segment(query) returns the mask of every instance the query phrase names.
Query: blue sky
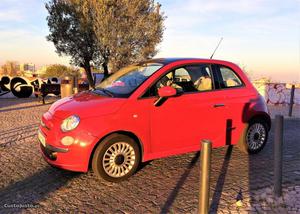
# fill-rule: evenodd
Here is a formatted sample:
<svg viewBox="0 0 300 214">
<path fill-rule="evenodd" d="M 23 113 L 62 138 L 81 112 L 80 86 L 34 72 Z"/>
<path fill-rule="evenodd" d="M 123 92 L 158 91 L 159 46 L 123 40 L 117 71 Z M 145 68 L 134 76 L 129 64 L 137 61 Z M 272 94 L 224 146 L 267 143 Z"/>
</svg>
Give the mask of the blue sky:
<svg viewBox="0 0 300 214">
<path fill-rule="evenodd" d="M 237 1 L 227 0 L 184 0 L 161 0 L 162 9 L 167 17 L 165 24 L 166 28 L 163 41 L 159 46 L 158 57 L 199 57 L 206 58 L 210 56 L 220 37 L 224 39 L 214 58 L 232 61 L 244 67 L 255 78 L 266 76 L 278 81 L 300 82 L 300 0 L 251 0 L 241 0 Z M 46 20 L 47 12 L 44 6 L 45 1 L 37 0 L 0 0 L 0 64 L 7 60 L 16 60 L 22 62 L 32 62 L 40 66 L 44 64 L 59 63 L 68 64 L 68 57 L 58 57 L 52 44 L 46 41 L 45 37 L 48 33 Z"/>
</svg>

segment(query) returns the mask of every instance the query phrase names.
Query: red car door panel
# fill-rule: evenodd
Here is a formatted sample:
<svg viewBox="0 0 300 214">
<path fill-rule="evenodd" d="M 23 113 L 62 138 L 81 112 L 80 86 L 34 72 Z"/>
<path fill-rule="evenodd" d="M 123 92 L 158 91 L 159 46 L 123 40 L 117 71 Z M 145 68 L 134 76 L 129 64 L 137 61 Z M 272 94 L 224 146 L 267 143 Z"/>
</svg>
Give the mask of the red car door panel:
<svg viewBox="0 0 300 214">
<path fill-rule="evenodd" d="M 226 121 L 224 116 L 227 108 L 222 102 L 225 100 L 216 91 L 207 92 L 189 93 L 167 99 L 161 106 L 157 107 L 153 105 L 150 109 L 150 121 L 151 151 L 154 157 L 159 157 L 167 155 L 183 153 L 184 152 L 199 150 L 200 146 L 200 141 L 203 139 L 208 139 L 212 140 L 214 148 L 225 144 L 226 126 Z"/>
</svg>

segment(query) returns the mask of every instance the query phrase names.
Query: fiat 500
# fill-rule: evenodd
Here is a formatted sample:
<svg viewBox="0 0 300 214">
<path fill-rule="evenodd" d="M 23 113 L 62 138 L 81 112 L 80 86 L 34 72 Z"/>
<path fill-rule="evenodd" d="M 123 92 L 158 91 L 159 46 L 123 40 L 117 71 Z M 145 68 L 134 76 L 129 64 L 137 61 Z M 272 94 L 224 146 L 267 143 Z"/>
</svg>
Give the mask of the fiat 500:
<svg viewBox="0 0 300 214">
<path fill-rule="evenodd" d="M 239 67 L 231 62 L 209 59 L 168 59 L 154 59 L 129 66 L 113 74 L 98 85 L 94 89 L 79 93 L 73 96 L 61 99 L 54 103 L 42 117 L 38 133 L 42 154 L 45 160 L 51 165 L 68 170 L 86 172 L 91 167 L 96 175 L 112 182 L 116 182 L 126 179 L 136 171 L 140 163 L 154 159 L 196 151 L 200 151 L 200 140 L 205 139 L 211 140 L 213 148 L 236 144 L 244 151 L 251 154 L 259 152 L 266 144 L 271 124 L 270 117 L 264 99 L 259 94 Z"/>
</svg>

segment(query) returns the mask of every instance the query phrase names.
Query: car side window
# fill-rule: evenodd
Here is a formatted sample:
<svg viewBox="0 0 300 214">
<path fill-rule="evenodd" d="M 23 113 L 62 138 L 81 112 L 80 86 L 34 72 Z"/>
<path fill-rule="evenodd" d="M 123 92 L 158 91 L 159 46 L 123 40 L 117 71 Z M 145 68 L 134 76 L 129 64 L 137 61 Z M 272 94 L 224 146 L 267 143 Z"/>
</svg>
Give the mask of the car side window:
<svg viewBox="0 0 300 214">
<path fill-rule="evenodd" d="M 157 92 L 159 88 L 166 86 L 170 86 L 176 89 L 177 91 L 185 93 L 189 92 L 208 91 L 213 89 L 213 85 L 211 71 L 209 65 L 203 64 L 199 64 L 195 65 L 188 65 L 177 68 L 167 73 L 154 84 L 152 86 L 145 94 L 143 97 L 157 96 L 158 92 Z"/>
<path fill-rule="evenodd" d="M 219 67 L 220 75 L 222 79 L 221 82 L 222 80 L 221 88 L 227 88 L 238 87 L 243 85 L 242 81 L 240 79 L 233 70 L 229 68 L 224 66 L 221 66 Z"/>
<path fill-rule="evenodd" d="M 169 72 L 165 75 L 151 87 L 152 96 L 156 96 L 158 93 L 158 89 L 159 89 L 165 86 L 170 86 L 181 92 L 183 91 L 183 89 L 180 85 L 179 83 L 183 80 L 179 78 L 181 77 L 180 76 L 176 76 L 177 73 L 176 70 L 175 71 L 171 71 Z"/>
<path fill-rule="evenodd" d="M 195 87 L 197 91 L 208 91 L 213 90 L 213 79 L 209 65 L 208 65 L 202 64 L 204 65 L 200 65 L 197 67 L 193 67 L 194 71 L 190 72 L 194 74 L 194 87 Z"/>
</svg>

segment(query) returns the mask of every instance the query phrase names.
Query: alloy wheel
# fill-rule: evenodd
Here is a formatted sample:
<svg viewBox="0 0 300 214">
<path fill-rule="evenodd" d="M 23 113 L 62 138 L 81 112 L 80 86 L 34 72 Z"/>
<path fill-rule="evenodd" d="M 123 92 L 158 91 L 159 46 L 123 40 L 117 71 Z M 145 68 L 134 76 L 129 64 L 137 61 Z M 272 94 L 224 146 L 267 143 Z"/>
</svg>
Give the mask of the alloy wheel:
<svg viewBox="0 0 300 214">
<path fill-rule="evenodd" d="M 104 171 L 110 176 L 116 178 L 122 177 L 126 175 L 129 171 L 130 172 L 133 167 L 135 163 L 136 155 L 134 149 L 129 143 L 123 142 L 117 142 L 113 144 L 105 151 L 102 162 Z"/>
<path fill-rule="evenodd" d="M 260 149 L 264 144 L 266 139 L 266 129 L 263 124 L 259 123 L 254 123 L 249 127 L 246 138 L 246 141 L 249 149 L 253 151 Z"/>
</svg>

